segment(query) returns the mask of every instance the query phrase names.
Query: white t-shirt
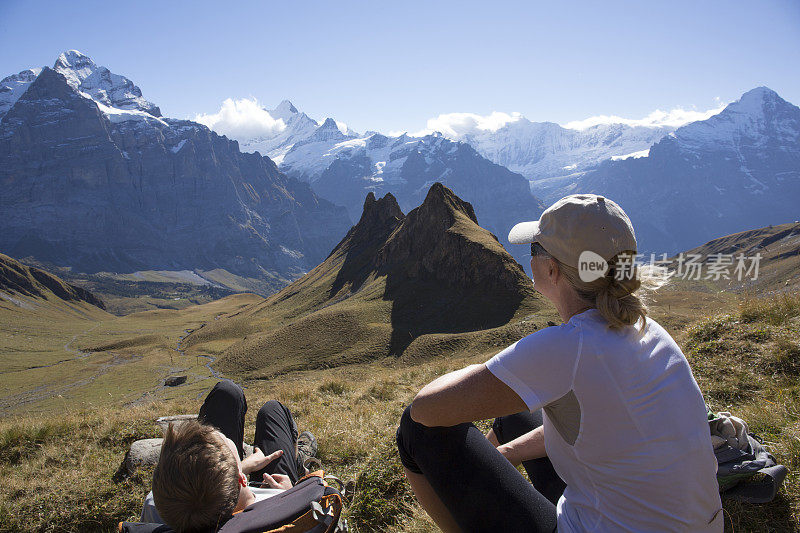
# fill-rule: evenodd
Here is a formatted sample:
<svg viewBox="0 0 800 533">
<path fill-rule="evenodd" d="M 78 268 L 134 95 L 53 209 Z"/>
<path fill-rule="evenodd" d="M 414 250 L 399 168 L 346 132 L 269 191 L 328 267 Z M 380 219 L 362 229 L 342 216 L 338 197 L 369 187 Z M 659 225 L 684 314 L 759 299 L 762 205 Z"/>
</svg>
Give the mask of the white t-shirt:
<svg viewBox="0 0 800 533">
<path fill-rule="evenodd" d="M 704 402 L 686 359 L 676 342 L 658 323 L 648 317 L 645 334 L 639 337 L 636 325 L 612 331 L 596 308 L 572 316 L 567 324 L 542 329 L 514 343 L 487 362 L 488 369 L 522 398 L 531 411 L 544 407 L 543 419 L 546 453 L 567 487 L 557 506 L 559 531 L 654 531 L 723 532 L 723 512 L 716 479 L 716 466 Z"/>
</svg>

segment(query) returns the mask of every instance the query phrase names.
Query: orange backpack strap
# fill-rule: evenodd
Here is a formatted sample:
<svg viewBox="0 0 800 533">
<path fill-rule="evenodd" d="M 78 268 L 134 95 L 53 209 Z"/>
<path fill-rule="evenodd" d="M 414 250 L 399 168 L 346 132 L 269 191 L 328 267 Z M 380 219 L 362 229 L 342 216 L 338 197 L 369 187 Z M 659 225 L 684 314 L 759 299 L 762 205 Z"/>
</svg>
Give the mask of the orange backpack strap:
<svg viewBox="0 0 800 533">
<path fill-rule="evenodd" d="M 324 481 L 325 474 L 323 470 L 319 470 L 311 472 L 310 472 L 304 476 L 299 479 L 298 482 L 302 481 L 311 477 L 318 477 L 323 479 Z M 324 484 L 327 485 L 327 483 Z"/>
<path fill-rule="evenodd" d="M 333 493 L 322 497 L 318 502 L 312 502 L 310 510 L 292 522 L 275 529 L 263 533 L 334 533 L 338 529 L 341 531 L 346 531 L 346 527 L 341 527 L 340 521 L 343 504 L 341 497 L 338 493 Z"/>
</svg>

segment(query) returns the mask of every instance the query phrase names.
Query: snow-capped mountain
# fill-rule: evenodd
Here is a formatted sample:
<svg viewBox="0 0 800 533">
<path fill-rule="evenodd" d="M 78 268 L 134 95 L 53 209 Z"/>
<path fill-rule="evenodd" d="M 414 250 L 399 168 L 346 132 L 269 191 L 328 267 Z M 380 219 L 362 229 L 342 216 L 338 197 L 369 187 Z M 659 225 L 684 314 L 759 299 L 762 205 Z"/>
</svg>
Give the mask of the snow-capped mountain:
<svg viewBox="0 0 800 533">
<path fill-rule="evenodd" d="M 95 102 L 105 115 L 116 115 L 115 121 L 127 120 L 136 117 L 145 119 L 161 117 L 160 109 L 142 97 L 141 89 L 126 77 L 112 73 L 105 67 L 96 65 L 92 59 L 76 50 L 70 50 L 59 55 L 52 69 L 65 77 L 68 85 L 82 96 Z M 11 108 L 41 73 L 44 68 L 32 68 L 7 77 L 0 81 L 0 121 Z"/>
<path fill-rule="evenodd" d="M 277 164 L 281 163 L 286 153 L 295 144 L 311 137 L 321 125 L 304 113 L 299 112 L 290 101 L 284 99 L 275 109 L 267 111 L 276 121 L 280 121 L 279 132 L 268 135 L 261 135 L 250 138 L 239 139 L 240 147 L 243 152 L 258 152 L 269 157 Z"/>
<path fill-rule="evenodd" d="M 30 256 L 81 271 L 200 270 L 224 269 L 236 275 L 261 279 L 264 286 L 276 289 L 317 265 L 351 225 L 344 209 L 316 196 L 308 185 L 286 176 L 268 158 L 239 152 L 238 144 L 195 122 L 162 117 L 158 107 L 143 98 L 140 90 L 129 79 L 112 73 L 77 51 L 63 53 L 52 68 L 34 69 L 4 79 L 2 101 L 7 107 L 0 121 L 0 183 L 4 183 L 0 203 L 0 250 L 21 257 Z"/>
<path fill-rule="evenodd" d="M 42 68 L 26 69 L 18 74 L 11 75 L 0 81 L 0 120 L 22 95 L 41 72 Z"/>
<path fill-rule="evenodd" d="M 567 128 L 551 122 L 533 122 L 515 113 L 499 127 L 483 129 L 474 127 L 467 131 L 459 131 L 448 128 L 430 130 L 429 134 L 438 133 L 453 141 L 467 143 L 489 160 L 524 176 L 532 181 L 581 172 L 606 160 L 643 156 L 656 141 L 675 130 L 674 126 L 657 125 L 647 126 L 618 123 L 600 124 L 581 129 Z M 275 110 L 261 109 L 273 119 L 281 122 L 278 127 L 259 135 L 232 135 L 238 140 L 243 151 L 258 152 L 269 157 L 284 169 L 312 182 L 328 165 L 340 148 L 330 143 L 319 143 L 320 135 L 339 142 L 362 140 L 357 142 L 362 143 L 375 132 L 360 135 L 330 118 L 321 123 L 299 111 L 290 101 L 284 100 Z M 198 120 L 215 130 L 215 122 L 199 115 Z M 421 138 L 425 134 L 414 134 L 413 138 Z M 223 127 L 219 132 L 229 134 Z M 319 130 L 315 139 L 309 139 Z M 352 147 L 344 145 L 346 151 Z"/>
<path fill-rule="evenodd" d="M 312 136 L 295 144 L 284 156 L 280 168 L 289 175 L 310 183 L 315 192 L 322 197 L 347 208 L 352 219 L 358 219 L 365 195 L 372 192 L 379 197 L 390 191 L 396 198 L 402 209 L 408 211 L 420 204 L 433 183 L 440 181 L 473 206 L 480 225 L 493 233 L 506 245 L 508 232 L 517 221 L 537 218 L 543 209 L 541 202 L 533 195 L 524 177 L 486 159 L 465 143 L 454 142 L 439 135 L 412 138 L 406 134 L 394 137 L 371 132 L 362 136 L 344 135 L 329 118 Z M 509 250 L 524 264 L 524 249 L 510 246 Z"/>
<path fill-rule="evenodd" d="M 706 120 L 691 123 L 676 130 L 672 136 L 679 144 L 682 151 L 692 154 L 713 151 L 736 151 L 743 165 L 747 166 L 748 158 L 764 159 L 760 149 L 767 148 L 772 144 L 784 145 L 788 148 L 796 145 L 800 128 L 796 111 L 797 107 L 782 99 L 774 90 L 761 86 L 744 93 L 739 100 L 727 106 L 721 113 Z"/>
<path fill-rule="evenodd" d="M 158 107 L 144 99 L 140 89 L 126 77 L 112 73 L 105 67 L 96 65 L 89 57 L 75 50 L 71 50 L 60 54 L 53 68 L 65 77 L 68 83 L 73 89 L 86 94 L 93 100 L 108 107 L 131 111 L 141 111 L 160 118 L 161 113 Z"/>
<path fill-rule="evenodd" d="M 622 124 L 600 124 L 581 130 L 566 128 L 551 122 L 533 122 L 521 116 L 517 116 L 497 130 L 478 130 L 461 135 L 443 132 L 449 138 L 468 143 L 486 158 L 524 176 L 533 182 L 543 179 L 580 172 L 612 158 L 636 157 L 650 148 L 654 143 L 675 129 L 668 126 L 645 127 Z"/>
<path fill-rule="evenodd" d="M 549 193 L 547 201 L 574 192 L 591 192 L 604 195 L 617 201 L 632 219 L 642 249 L 660 253 L 671 253 L 691 248 L 717 237 L 749 229 L 800 219 L 800 108 L 784 100 L 775 92 L 765 87 L 759 87 L 746 93 L 714 117 L 683 126 L 653 145 L 647 157 L 602 163 L 597 169 L 574 176 L 573 182 Z"/>
</svg>

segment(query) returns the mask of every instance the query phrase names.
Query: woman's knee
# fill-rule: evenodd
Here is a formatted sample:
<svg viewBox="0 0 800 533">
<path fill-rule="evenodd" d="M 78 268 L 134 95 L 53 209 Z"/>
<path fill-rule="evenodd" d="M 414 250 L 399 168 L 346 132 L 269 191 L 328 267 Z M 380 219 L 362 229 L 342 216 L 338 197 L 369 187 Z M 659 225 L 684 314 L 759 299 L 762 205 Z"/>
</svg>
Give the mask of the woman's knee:
<svg viewBox="0 0 800 533">
<path fill-rule="evenodd" d="M 396 443 L 402 464 L 409 470 L 416 473 L 422 473 L 413 457 L 412 451 L 414 442 L 418 440 L 420 425 L 411 418 L 411 408 L 409 405 L 402 414 L 396 434 Z"/>
</svg>

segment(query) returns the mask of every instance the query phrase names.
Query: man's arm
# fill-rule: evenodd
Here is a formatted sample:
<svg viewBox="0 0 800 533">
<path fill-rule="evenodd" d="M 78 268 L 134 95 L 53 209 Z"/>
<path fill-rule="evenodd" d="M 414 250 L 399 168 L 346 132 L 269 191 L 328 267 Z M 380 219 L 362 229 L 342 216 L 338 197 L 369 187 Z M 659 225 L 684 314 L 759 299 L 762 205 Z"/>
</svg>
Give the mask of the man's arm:
<svg viewBox="0 0 800 533">
<path fill-rule="evenodd" d="M 493 375 L 484 364 L 476 364 L 440 377 L 425 386 L 417 395 L 412 403 L 411 414 L 413 420 L 428 427 L 441 426 L 453 426 L 461 423 L 498 417 L 516 413 L 527 409 L 525 402 L 509 387 Z"/>
</svg>

